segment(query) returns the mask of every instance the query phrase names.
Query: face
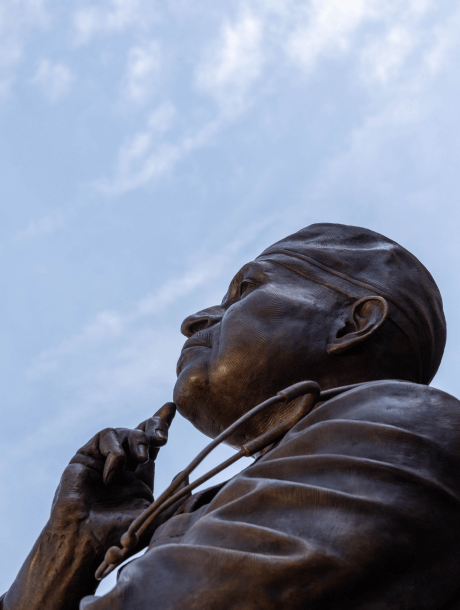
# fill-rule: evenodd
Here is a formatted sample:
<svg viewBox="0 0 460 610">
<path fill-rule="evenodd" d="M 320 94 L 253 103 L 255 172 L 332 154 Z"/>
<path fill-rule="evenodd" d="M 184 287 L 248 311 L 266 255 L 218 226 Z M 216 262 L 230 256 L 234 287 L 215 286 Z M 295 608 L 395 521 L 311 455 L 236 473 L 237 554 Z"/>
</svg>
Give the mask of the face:
<svg viewBox="0 0 460 610">
<path fill-rule="evenodd" d="M 320 381 L 324 374 L 327 344 L 335 329 L 334 323 L 341 308 L 340 295 L 325 287 L 310 281 L 278 264 L 269 262 L 253 262 L 244 266 L 232 281 L 221 305 L 208 308 L 190 316 L 183 322 L 181 330 L 188 338 L 183 347 L 177 366 L 177 380 L 173 396 L 179 411 L 201 431 L 210 437 L 214 437 L 252 407 L 292 384 L 307 379 Z M 253 421 L 228 441 L 230 445 L 239 446 L 268 429 L 285 415 L 278 410 Z"/>
</svg>

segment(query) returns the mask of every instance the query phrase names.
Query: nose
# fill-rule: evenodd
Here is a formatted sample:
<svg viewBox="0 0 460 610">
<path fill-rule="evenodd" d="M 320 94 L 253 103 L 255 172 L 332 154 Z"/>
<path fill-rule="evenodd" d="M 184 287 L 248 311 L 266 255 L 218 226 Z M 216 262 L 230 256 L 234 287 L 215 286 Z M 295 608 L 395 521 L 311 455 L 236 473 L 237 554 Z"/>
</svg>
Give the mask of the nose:
<svg viewBox="0 0 460 610">
<path fill-rule="evenodd" d="M 181 329 L 181 333 L 187 337 L 190 337 L 199 331 L 210 327 L 219 322 L 222 318 L 224 312 L 222 308 L 218 306 L 214 306 L 198 312 L 189 316 L 182 322 Z"/>
</svg>

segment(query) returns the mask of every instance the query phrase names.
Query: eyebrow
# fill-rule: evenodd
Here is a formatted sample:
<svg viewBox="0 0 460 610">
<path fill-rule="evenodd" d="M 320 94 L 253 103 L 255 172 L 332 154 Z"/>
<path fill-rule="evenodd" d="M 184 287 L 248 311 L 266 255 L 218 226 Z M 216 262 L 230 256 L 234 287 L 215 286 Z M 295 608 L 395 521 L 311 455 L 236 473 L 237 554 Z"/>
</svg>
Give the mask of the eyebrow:
<svg viewBox="0 0 460 610">
<path fill-rule="evenodd" d="M 250 261 L 244 265 L 236 274 L 231 281 L 228 289 L 226 294 L 225 294 L 221 304 L 223 306 L 227 304 L 227 302 L 232 300 L 232 296 L 237 286 L 248 269 L 248 268 L 255 267 L 259 270 L 262 270 L 262 265 L 255 261 Z"/>
</svg>

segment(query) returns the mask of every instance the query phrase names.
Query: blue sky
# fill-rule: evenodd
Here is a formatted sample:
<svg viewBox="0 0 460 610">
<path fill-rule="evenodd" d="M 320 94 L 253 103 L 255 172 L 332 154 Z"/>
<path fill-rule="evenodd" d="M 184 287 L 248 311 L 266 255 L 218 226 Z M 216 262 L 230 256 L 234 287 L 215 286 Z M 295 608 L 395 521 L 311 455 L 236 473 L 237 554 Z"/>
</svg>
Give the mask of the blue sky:
<svg viewBox="0 0 460 610">
<path fill-rule="evenodd" d="M 458 320 L 460 245 L 459 239 L 460 81 L 458 77 L 460 9 L 457 2 L 424 0 L 255 0 L 215 2 L 124 0 L 53 2 L 49 0 L 2 0 L 0 7 L 0 188 L 2 221 L 0 225 L 2 341 L 0 354 L 3 409 L 0 484 L 1 589 L 6 590 L 47 518 L 54 490 L 68 460 L 96 431 L 107 426 L 135 426 L 171 398 L 176 362 L 182 342 L 179 325 L 187 314 L 220 301 L 234 272 L 273 242 L 313 222 L 338 222 L 365 226 L 393 238 L 417 255 L 433 274 L 443 295 L 448 326 L 448 346 L 434 385 L 460 397 L 457 368 L 460 327 Z M 158 458 L 157 487 L 161 489 L 207 441 L 179 416 L 174 423 L 170 443 Z M 215 459 L 228 455 L 228 449 L 220 449 Z"/>
</svg>

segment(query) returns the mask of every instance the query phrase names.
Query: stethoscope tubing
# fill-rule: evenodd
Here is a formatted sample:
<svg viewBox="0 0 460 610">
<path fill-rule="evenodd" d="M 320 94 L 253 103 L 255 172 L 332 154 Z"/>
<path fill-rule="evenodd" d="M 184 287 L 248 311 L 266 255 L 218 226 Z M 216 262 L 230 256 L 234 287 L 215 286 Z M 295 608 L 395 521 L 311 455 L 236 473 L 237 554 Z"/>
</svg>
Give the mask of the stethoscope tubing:
<svg viewBox="0 0 460 610">
<path fill-rule="evenodd" d="M 140 538 L 158 515 L 195 489 L 243 457 L 251 456 L 261 451 L 283 436 L 318 404 L 357 387 L 363 384 L 355 384 L 327 390 L 321 392 L 320 387 L 315 381 L 305 381 L 293 385 L 289 387 L 251 409 L 221 433 L 198 454 L 187 467 L 178 475 L 164 492 L 132 522 L 126 533 L 121 538 L 121 548 L 114 546 L 109 548 L 102 563 L 97 570 L 95 576 L 97 580 L 102 580 L 122 563 L 127 557 L 128 553 L 136 547 Z M 243 446 L 240 451 L 203 475 L 193 482 L 179 489 L 193 471 L 211 452 L 215 448 L 236 430 L 239 426 L 266 409 L 280 402 L 289 402 L 303 395 L 303 397 L 297 408 L 277 426 Z"/>
</svg>

